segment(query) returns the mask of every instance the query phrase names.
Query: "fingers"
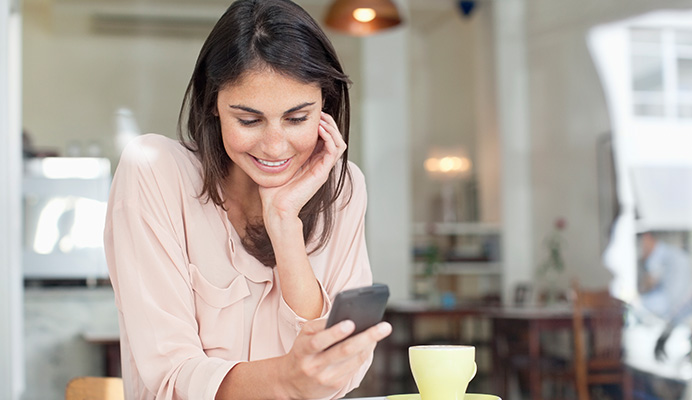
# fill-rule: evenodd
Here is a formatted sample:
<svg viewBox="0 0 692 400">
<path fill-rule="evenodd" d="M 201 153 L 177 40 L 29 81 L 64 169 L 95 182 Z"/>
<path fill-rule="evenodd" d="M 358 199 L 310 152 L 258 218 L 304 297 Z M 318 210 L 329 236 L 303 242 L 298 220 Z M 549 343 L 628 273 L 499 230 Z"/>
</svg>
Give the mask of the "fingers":
<svg viewBox="0 0 692 400">
<path fill-rule="evenodd" d="M 355 324 L 350 320 L 345 320 L 325 330 L 324 333 L 314 334 L 310 341 L 310 350 L 313 352 L 319 352 L 328 349 L 325 353 L 329 353 L 327 356 L 331 358 L 347 358 L 367 347 L 375 344 L 385 338 L 391 333 L 392 329 L 391 325 L 387 322 L 382 322 L 350 338 L 347 337 L 355 330 Z M 320 321 L 321 325 L 311 324 L 318 321 L 311 321 L 304 326 L 303 331 L 307 333 L 314 332 L 318 333 L 320 329 L 320 325 L 324 327 L 324 321 Z"/>
<path fill-rule="evenodd" d="M 320 120 L 320 136 L 325 140 L 325 147 L 330 154 L 335 154 L 337 159 L 343 154 L 347 147 L 342 135 L 341 134 L 335 121 L 329 114 L 322 112 Z"/>
<path fill-rule="evenodd" d="M 314 320 L 306 323 L 288 355 L 293 366 L 287 370 L 293 375 L 290 381 L 309 388 L 312 394 L 322 391 L 326 393 L 331 393 L 347 384 L 358 370 L 371 358 L 376 344 L 391 333 L 391 325 L 385 321 L 359 334 L 346 339 L 355 329 L 355 324 L 351 320 L 343 321 L 325 330 L 326 320 Z"/>
<path fill-rule="evenodd" d="M 333 347 L 326 352 L 329 357 L 333 357 L 336 361 L 337 359 L 344 360 L 350 358 L 356 355 L 364 349 L 374 345 L 391 334 L 392 328 L 388 322 L 381 322 L 376 325 L 344 341 Z"/>
<path fill-rule="evenodd" d="M 321 352 L 338 342 L 348 337 L 355 329 L 355 325 L 353 321 L 345 320 L 325 330 L 323 334 L 317 335 L 314 336 L 311 341 L 311 350 L 315 352 Z"/>
<path fill-rule="evenodd" d="M 386 337 L 391 333 L 392 329 L 391 325 L 386 322 L 382 322 L 361 333 L 347 339 L 342 342 L 335 345 L 322 353 L 323 363 L 328 366 L 322 373 L 323 378 L 330 382 L 350 379 L 355 371 L 357 371 L 372 355 L 377 343 Z"/>
<path fill-rule="evenodd" d="M 322 149 L 326 151 L 326 153 L 332 155 L 337 154 L 338 150 L 336 143 L 334 141 L 333 135 L 326 130 L 324 121 L 320 121 L 319 130 L 319 134 L 322 139 Z"/>
<path fill-rule="evenodd" d="M 332 364 L 328 367 L 324 369 L 321 375 L 321 379 L 325 382 L 336 383 L 337 387 L 342 387 L 348 383 L 353 377 L 355 372 L 356 372 L 372 357 L 376 344 L 377 343 L 373 343 L 367 347 L 362 349 L 357 353 L 351 357 L 341 361 Z"/>
</svg>

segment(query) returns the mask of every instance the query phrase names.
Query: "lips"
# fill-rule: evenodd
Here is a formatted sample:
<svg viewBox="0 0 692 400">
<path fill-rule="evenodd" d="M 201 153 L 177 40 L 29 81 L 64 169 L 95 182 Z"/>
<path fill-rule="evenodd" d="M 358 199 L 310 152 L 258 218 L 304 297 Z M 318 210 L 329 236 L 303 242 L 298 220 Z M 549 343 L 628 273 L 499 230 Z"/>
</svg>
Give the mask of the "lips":
<svg viewBox="0 0 692 400">
<path fill-rule="evenodd" d="M 256 158 L 255 159 L 256 161 L 263 165 L 271 167 L 277 167 L 282 165 L 288 162 L 290 160 L 288 159 L 280 161 L 268 161 Z"/>
<path fill-rule="evenodd" d="M 252 158 L 256 166 L 261 170 L 268 173 L 277 173 L 282 172 L 287 169 L 290 164 L 291 158 L 280 160 L 268 160 L 260 159 L 256 157 L 252 156 Z"/>
</svg>

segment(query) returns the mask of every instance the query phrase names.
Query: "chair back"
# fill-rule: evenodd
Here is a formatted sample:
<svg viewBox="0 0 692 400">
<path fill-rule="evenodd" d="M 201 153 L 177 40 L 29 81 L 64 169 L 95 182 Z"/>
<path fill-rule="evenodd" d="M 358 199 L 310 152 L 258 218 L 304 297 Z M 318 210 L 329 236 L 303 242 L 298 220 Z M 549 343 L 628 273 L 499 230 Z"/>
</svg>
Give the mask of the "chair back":
<svg viewBox="0 0 692 400">
<path fill-rule="evenodd" d="M 65 395 L 65 400 L 125 400 L 122 379 L 118 377 L 98 377 L 84 376 L 72 379 L 67 385 Z"/>
<path fill-rule="evenodd" d="M 629 398 L 628 381 L 623 363 L 622 332 L 624 317 L 624 303 L 612 297 L 607 290 L 591 291 L 582 291 L 577 282 L 573 282 L 573 314 L 575 377 L 576 388 L 579 400 L 589 400 L 589 385 L 614 383 L 622 386 L 624 398 Z"/>
</svg>

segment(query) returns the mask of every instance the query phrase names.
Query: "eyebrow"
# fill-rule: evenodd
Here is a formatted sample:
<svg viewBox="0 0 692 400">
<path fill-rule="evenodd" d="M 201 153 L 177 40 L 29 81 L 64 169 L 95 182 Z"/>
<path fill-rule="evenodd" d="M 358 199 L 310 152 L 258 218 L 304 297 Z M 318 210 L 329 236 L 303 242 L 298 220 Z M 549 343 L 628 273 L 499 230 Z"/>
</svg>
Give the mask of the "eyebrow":
<svg viewBox="0 0 692 400">
<path fill-rule="evenodd" d="M 230 105 L 230 108 L 237 109 L 255 114 L 260 115 L 264 115 L 264 113 L 258 110 L 242 105 Z M 293 113 L 302 109 L 306 107 L 314 105 L 317 102 L 306 102 L 291 108 L 283 113 L 284 115 Z"/>
</svg>

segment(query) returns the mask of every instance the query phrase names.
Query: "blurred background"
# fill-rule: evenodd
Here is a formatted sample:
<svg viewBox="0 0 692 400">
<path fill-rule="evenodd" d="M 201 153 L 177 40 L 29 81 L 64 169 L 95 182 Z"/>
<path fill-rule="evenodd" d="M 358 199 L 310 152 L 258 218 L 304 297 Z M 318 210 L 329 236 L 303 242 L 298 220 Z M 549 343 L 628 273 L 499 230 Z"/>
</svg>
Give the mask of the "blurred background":
<svg viewBox="0 0 692 400">
<path fill-rule="evenodd" d="M 692 373 L 689 357 L 690 238 L 692 208 L 692 0 L 478 0 L 395 0 L 401 22 L 378 32 L 346 31 L 324 24 L 333 6 L 346 1 L 302 0 L 297 2 L 324 26 L 353 82 L 350 156 L 366 175 L 369 197 L 366 232 L 375 281 L 389 284 L 392 295 L 388 316 L 395 325 L 395 336 L 379 349 L 375 364 L 355 395 L 370 396 L 414 391 L 402 348 L 415 342 L 476 343 L 480 370 L 474 390 L 499 393 L 496 316 L 510 308 L 563 310 L 572 322 L 573 286 L 606 291 L 625 304 L 622 347 L 636 398 L 681 398 Z M 230 2 L 211 0 L 3 0 L 1 13 L 0 106 L 3 187 L 0 237 L 3 269 L 1 350 L 3 387 L 0 399 L 59 399 L 70 378 L 82 375 L 117 375 L 117 317 L 100 242 L 109 184 L 123 146 L 135 135 L 154 132 L 174 138 L 183 94 L 203 40 Z M 574 398 L 576 389 L 556 394 L 543 383 L 538 397 L 530 376 L 516 367 L 505 398 Z M 540 337 L 544 352 L 572 365 L 572 340 L 567 331 Z M 624 391 L 603 389 L 594 398 L 626 398 Z M 666 357 L 655 358 L 656 343 L 666 349 Z"/>
</svg>

